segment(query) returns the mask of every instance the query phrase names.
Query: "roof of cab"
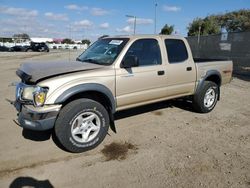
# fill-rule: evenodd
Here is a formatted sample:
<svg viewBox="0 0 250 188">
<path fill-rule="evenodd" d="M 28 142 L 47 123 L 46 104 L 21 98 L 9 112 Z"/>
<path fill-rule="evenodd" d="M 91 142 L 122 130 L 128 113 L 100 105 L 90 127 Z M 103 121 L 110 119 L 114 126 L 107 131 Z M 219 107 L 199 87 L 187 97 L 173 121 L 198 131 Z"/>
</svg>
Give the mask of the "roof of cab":
<svg viewBox="0 0 250 188">
<path fill-rule="evenodd" d="M 106 38 L 124 38 L 135 39 L 150 38 L 165 38 L 163 39 L 167 38 L 174 39 L 179 39 L 183 40 L 184 38 L 184 37 L 176 35 L 163 35 L 159 34 L 161 35 L 145 34 L 137 34 L 139 35 L 135 34 L 137 35 L 121 35 L 113 36 L 103 37 Z"/>
</svg>

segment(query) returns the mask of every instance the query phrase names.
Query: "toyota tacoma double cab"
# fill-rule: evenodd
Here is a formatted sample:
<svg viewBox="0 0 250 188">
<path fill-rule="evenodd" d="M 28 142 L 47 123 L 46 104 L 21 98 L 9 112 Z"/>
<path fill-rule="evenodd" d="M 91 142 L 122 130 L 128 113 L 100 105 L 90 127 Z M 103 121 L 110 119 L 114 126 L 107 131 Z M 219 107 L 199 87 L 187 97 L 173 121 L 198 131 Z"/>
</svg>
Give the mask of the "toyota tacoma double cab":
<svg viewBox="0 0 250 188">
<path fill-rule="evenodd" d="M 200 113 L 208 113 L 213 109 L 220 98 L 220 91 L 221 85 L 231 82 L 233 68 L 232 61 L 224 60 L 217 60 L 193 59 L 189 45 L 185 38 L 176 36 L 158 35 L 135 35 L 133 36 L 126 36 L 108 37 L 100 39 L 94 43 L 73 62 L 60 62 L 24 63 L 16 72 L 21 80 L 16 86 L 16 99 L 14 104 L 18 112 L 18 122 L 22 128 L 40 131 L 53 129 L 56 137 L 66 150 L 73 152 L 82 152 L 96 147 L 102 142 L 108 131 L 109 127 L 115 131 L 114 114 L 118 111 L 124 110 L 151 103 L 187 96 L 192 99 L 192 103 L 195 110 Z"/>
</svg>

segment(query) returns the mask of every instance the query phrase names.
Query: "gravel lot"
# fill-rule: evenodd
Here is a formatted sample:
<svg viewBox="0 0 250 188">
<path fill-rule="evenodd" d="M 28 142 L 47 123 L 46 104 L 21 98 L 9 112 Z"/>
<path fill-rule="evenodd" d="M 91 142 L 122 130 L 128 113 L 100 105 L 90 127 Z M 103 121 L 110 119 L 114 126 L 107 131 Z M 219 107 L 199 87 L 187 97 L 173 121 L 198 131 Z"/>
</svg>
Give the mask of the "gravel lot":
<svg viewBox="0 0 250 188">
<path fill-rule="evenodd" d="M 50 132 L 37 132 L 24 131 L 15 124 L 16 111 L 5 99 L 14 99 L 14 88 L 7 86 L 14 81 L 19 81 L 15 73 L 21 62 L 33 60 L 64 60 L 75 59 L 79 51 L 69 52 L 65 51 L 46 53 L 0 53 L 0 143 L 0 187 L 17 187 L 21 185 L 43 187 L 142 187 L 233 187 L 238 188 L 250 186 L 250 82 L 235 78 L 231 83 L 222 87 L 221 100 L 210 114 L 198 114 L 191 111 L 189 104 L 179 100 L 164 102 L 133 109 L 116 114 L 116 121 L 117 135 L 111 131 L 102 144 L 94 150 L 80 154 L 71 154 L 60 149 L 54 142 Z"/>
</svg>

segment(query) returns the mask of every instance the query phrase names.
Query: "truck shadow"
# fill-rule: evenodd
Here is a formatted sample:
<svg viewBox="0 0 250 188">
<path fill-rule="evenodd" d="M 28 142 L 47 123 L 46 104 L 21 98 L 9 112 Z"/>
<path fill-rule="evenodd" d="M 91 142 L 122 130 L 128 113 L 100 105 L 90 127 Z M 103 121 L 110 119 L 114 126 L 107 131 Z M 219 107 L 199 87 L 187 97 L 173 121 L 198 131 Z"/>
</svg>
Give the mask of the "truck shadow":
<svg viewBox="0 0 250 188">
<path fill-rule="evenodd" d="M 194 112 L 192 108 L 192 102 L 186 99 L 174 99 L 176 100 L 171 100 L 155 103 L 138 107 L 133 108 L 131 109 L 120 111 L 115 114 L 115 120 L 117 120 L 125 118 L 132 116 L 134 116 L 146 113 L 151 112 L 162 110 L 168 108 L 172 108 L 176 107 L 184 110 Z M 154 114 L 159 115 L 160 115 L 160 112 Z"/>
<path fill-rule="evenodd" d="M 41 181 L 36 179 L 32 177 L 19 177 L 12 181 L 12 182 L 9 187 L 10 188 L 22 188 L 26 187 L 41 188 L 52 188 L 54 187 L 50 182 L 49 180 L 43 180 Z"/>
<path fill-rule="evenodd" d="M 26 139 L 27 139 L 40 142 L 43 141 L 49 140 L 51 136 L 52 132 L 52 130 L 42 131 L 32 131 L 34 130 L 23 129 L 22 132 L 22 136 Z"/>
<path fill-rule="evenodd" d="M 250 81 L 250 72 L 247 74 L 239 74 L 241 73 L 237 74 L 234 74 L 233 77 L 235 77 L 241 80 L 246 81 Z"/>
<path fill-rule="evenodd" d="M 56 145 L 56 146 L 65 151 L 67 151 L 57 139 L 55 135 L 54 130 L 52 129 L 45 131 L 35 131 L 31 130 L 23 129 L 22 134 L 24 138 L 30 140 L 38 142 L 46 141 L 50 139 L 51 138 Z"/>
</svg>

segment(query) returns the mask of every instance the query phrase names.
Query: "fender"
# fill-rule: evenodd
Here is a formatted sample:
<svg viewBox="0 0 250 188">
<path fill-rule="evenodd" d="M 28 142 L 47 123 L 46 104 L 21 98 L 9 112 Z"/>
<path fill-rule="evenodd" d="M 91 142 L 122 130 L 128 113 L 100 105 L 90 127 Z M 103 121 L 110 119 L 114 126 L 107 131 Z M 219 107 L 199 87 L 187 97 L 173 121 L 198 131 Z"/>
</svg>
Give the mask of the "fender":
<svg viewBox="0 0 250 188">
<path fill-rule="evenodd" d="M 196 89 L 196 90 L 195 94 L 200 92 L 201 89 L 204 83 L 207 79 L 208 77 L 213 76 L 215 75 L 219 77 L 220 81 L 219 79 L 219 85 L 218 83 L 219 88 L 218 101 L 220 97 L 220 93 L 221 79 L 221 75 L 219 71 L 215 70 L 210 70 L 208 71 L 207 71 L 205 76 L 202 78 L 200 80 Z"/>
<path fill-rule="evenodd" d="M 92 83 L 88 83 L 84 84 L 81 84 L 73 87 L 63 92 L 55 101 L 55 103 L 62 103 L 64 102 L 71 97 L 76 94 L 78 94 L 84 92 L 91 91 L 95 91 L 99 92 L 103 94 L 108 98 L 111 105 L 111 110 L 113 114 L 115 113 L 116 109 L 116 103 L 113 95 L 111 91 L 105 86 L 100 84 Z"/>
</svg>

